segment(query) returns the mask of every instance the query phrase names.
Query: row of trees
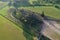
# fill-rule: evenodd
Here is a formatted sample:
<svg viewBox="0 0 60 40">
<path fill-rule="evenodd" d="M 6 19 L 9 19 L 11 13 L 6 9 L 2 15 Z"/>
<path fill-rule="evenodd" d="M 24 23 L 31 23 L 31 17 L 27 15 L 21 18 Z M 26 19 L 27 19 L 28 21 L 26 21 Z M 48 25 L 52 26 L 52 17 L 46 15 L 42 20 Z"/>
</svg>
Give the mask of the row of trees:
<svg viewBox="0 0 60 40">
<path fill-rule="evenodd" d="M 15 0 L 13 1 L 9 1 L 8 6 L 11 7 L 9 6 L 14 6 L 16 9 L 20 7 L 21 6 L 29 6 L 31 4 L 27 1 L 29 0 Z"/>
<path fill-rule="evenodd" d="M 60 0 L 44 0 L 44 1 L 49 3 L 60 4 Z"/>
<path fill-rule="evenodd" d="M 47 3 L 58 4 L 60 4 L 60 0 L 41 0 L 33 1 L 31 5 L 29 2 L 29 0 L 17 0 L 19 1 L 15 0 L 13 1 L 9 1 L 8 6 L 11 7 L 9 6 L 14 6 L 16 9 L 21 6 L 36 6 L 45 5 L 43 4 L 44 2 Z"/>
</svg>

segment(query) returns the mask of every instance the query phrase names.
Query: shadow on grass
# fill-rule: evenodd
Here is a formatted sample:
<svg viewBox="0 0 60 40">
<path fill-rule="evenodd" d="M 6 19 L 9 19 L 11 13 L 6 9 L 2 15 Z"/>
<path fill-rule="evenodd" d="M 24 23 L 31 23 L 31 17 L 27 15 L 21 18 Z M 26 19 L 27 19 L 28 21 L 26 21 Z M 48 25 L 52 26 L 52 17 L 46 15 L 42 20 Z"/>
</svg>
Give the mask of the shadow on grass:
<svg viewBox="0 0 60 40">
<path fill-rule="evenodd" d="M 23 29 L 23 34 L 25 36 L 26 40 L 34 40 L 34 38 L 33 37 L 38 37 L 38 36 L 40 37 L 39 35 L 41 35 L 39 34 L 42 28 L 42 26 L 41 26 L 41 21 L 39 20 L 39 21 L 37 21 L 38 20 L 38 17 L 39 17 L 40 20 L 40 17 L 34 14 L 33 14 L 33 12 L 30 11 L 27 12 L 34 15 L 33 16 L 31 16 L 32 19 L 30 20 L 30 18 L 29 18 L 29 20 L 27 18 L 30 17 L 28 16 L 26 18 L 28 20 L 28 23 L 27 23 L 20 19 L 19 19 L 15 16 L 15 14 L 11 15 L 20 21 L 21 21 L 22 24 L 22 27 L 19 26 L 21 28 Z M 35 21 L 32 24 L 34 24 L 35 26 L 33 26 L 30 24 L 31 23 L 31 20 L 33 20 L 33 18 L 36 18 L 34 19 Z M 19 24 L 18 21 L 16 25 L 18 26 L 18 25 L 21 25 L 21 24 Z M 37 27 L 36 24 L 40 24 Z M 30 25 L 27 24 L 29 23 Z M 27 13 L 26 11 L 25 13 Z M 16 21 L 15 19 L 14 21 Z M 30 20 L 30 23 L 29 20 Z M 23 13 L 23 12 L 22 12 Z M 25 17 L 25 16 L 24 17 Z M 37 18 L 36 17 L 37 17 Z M 13 19 L 12 19 L 13 20 Z M 15 22 L 16 23 L 16 22 Z M 44 38 L 43 39 L 44 39 Z"/>
<path fill-rule="evenodd" d="M 0 6 L 0 10 L 6 7 L 7 5 L 7 4 L 1 7 Z"/>
<path fill-rule="evenodd" d="M 2 2 L 9 2 L 9 0 L 0 0 Z"/>
<path fill-rule="evenodd" d="M 17 24 L 9 19 L 3 15 L 0 14 L 0 16 L 1 16 L 12 22 L 16 25 L 23 29 L 23 33 L 26 39 L 27 40 L 35 40 L 33 39 L 34 35 L 34 34 L 28 26 L 29 25 L 23 25 L 23 27 L 21 27 Z M 44 36 L 42 36 L 40 40 L 50 40 L 50 39 Z M 37 32 L 37 35 L 39 30 L 40 32 L 40 28 Z M 34 27 L 33 26 L 33 28 L 34 28 Z M 36 29 L 36 28 L 35 27 L 35 29 Z"/>
<path fill-rule="evenodd" d="M 45 16 L 44 18 L 45 20 L 49 20 L 53 21 L 60 22 L 60 19 L 54 18 L 49 16 Z"/>
<path fill-rule="evenodd" d="M 33 35 L 30 28 L 26 25 L 24 25 L 23 28 L 24 29 L 23 33 L 26 39 L 27 40 L 34 40 L 33 37 Z M 27 33 L 25 31 L 26 29 Z"/>
<path fill-rule="evenodd" d="M 25 28 L 29 26 L 26 26 L 26 25 L 22 27 L 17 23 L 14 22 L 8 18 L 3 15 L 0 14 L 0 16 L 4 17 L 5 18 L 11 22 L 12 22 L 16 25 L 23 29 L 23 35 L 25 36 L 26 40 L 33 40 L 33 36 L 31 30 L 29 28 Z"/>
<path fill-rule="evenodd" d="M 52 40 L 47 37 L 43 35 L 42 36 L 40 40 Z"/>
<path fill-rule="evenodd" d="M 39 33 L 41 30 L 43 28 L 41 26 L 36 26 L 36 27 L 34 26 L 34 27 L 27 25 L 26 24 L 23 26 L 23 29 L 24 29 L 23 33 L 26 38 L 26 40 L 34 40 L 34 37 L 38 37 L 39 36 Z M 25 32 L 26 29 L 27 33 Z M 30 28 L 31 27 L 31 28 Z M 27 34 L 28 33 L 28 34 Z"/>
</svg>

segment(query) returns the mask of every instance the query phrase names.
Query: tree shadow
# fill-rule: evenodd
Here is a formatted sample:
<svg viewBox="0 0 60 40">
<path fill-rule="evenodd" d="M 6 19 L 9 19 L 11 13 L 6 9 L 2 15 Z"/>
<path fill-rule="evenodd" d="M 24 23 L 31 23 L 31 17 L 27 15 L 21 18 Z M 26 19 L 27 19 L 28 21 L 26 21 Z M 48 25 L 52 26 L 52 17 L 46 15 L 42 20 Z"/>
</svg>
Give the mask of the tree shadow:
<svg viewBox="0 0 60 40">
<path fill-rule="evenodd" d="M 40 38 L 39 34 L 40 36 L 40 32 L 42 28 L 42 25 L 40 24 L 43 24 L 42 20 L 40 18 L 42 17 L 39 17 L 40 15 L 39 16 L 34 12 L 27 10 L 29 11 L 24 10 L 20 10 L 20 11 L 22 15 L 21 15 L 17 17 L 15 13 L 13 13 L 13 15 L 16 19 L 20 20 L 21 24 L 22 23 L 23 35 L 25 36 L 26 40 L 34 40 L 34 37 L 38 37 L 39 36 Z M 18 17 L 19 17 L 19 18 L 18 19 Z M 43 37 L 43 39 L 44 39 L 44 38 Z"/>
<path fill-rule="evenodd" d="M 38 26 L 34 27 L 36 26 L 32 27 L 32 25 L 30 29 L 30 25 L 28 25 L 24 24 L 23 27 L 24 30 L 23 33 L 26 39 L 27 40 L 34 40 L 34 36 L 35 37 L 39 36 L 39 34 L 42 28 L 42 26 Z"/>
<path fill-rule="evenodd" d="M 0 7 L 0 10 L 6 7 L 8 5 L 3 5 L 5 6 Z"/>
<path fill-rule="evenodd" d="M 24 9 L 20 10 L 20 11 L 22 14 L 21 18 L 19 18 L 20 20 L 23 23 L 23 29 L 24 29 L 24 31 L 26 30 L 27 31 L 27 33 L 23 32 L 24 36 L 26 37 L 27 40 L 34 40 L 34 38 L 33 37 L 36 37 L 39 36 L 39 34 L 42 28 L 41 24 L 43 24 L 42 20 L 40 18 L 38 19 L 38 15 L 35 14 L 36 13 L 28 10 L 24 10 Z M 28 34 L 27 34 L 28 33 Z"/>
<path fill-rule="evenodd" d="M 40 40 L 52 40 L 47 37 L 43 35 L 42 36 Z"/>
<path fill-rule="evenodd" d="M 39 24 L 35 21 L 35 23 L 31 23 L 32 20 L 30 20 L 30 22 L 28 21 L 29 23 L 27 24 L 27 23 L 25 23 L 23 21 L 21 21 L 23 23 L 23 28 L 22 29 L 24 29 L 23 34 L 24 34 L 24 36 L 26 37 L 26 40 L 34 40 L 34 38 L 32 38 L 36 36 L 36 37 L 39 35 L 39 33 L 41 30 L 42 29 L 42 26 L 41 25 L 36 25 L 36 24 Z M 31 23 L 31 24 L 30 23 Z M 27 33 L 26 33 L 27 32 Z"/>
<path fill-rule="evenodd" d="M 26 39 L 27 40 L 35 40 L 33 38 L 33 34 L 30 28 L 26 25 L 24 25 L 23 28 L 24 29 L 23 33 Z M 26 32 L 25 33 L 25 31 L 26 31 Z"/>
<path fill-rule="evenodd" d="M 51 17 L 49 16 L 45 16 L 44 18 L 45 20 L 49 20 L 53 21 L 60 22 L 60 19 Z"/>
<path fill-rule="evenodd" d="M 33 37 L 41 38 L 40 37 L 41 33 L 39 32 L 41 31 L 43 27 L 42 28 L 43 22 L 41 18 L 41 15 L 36 15 L 38 14 L 29 10 L 25 11 L 27 10 L 22 9 L 22 10 L 19 11 L 24 15 L 22 15 L 24 18 L 25 19 L 28 21 L 25 23 L 23 21 L 19 20 L 22 22 L 23 22 L 24 26 L 23 24 L 23 29 L 26 30 L 27 32 L 26 34 L 25 31 L 23 33 L 27 40 L 34 40 Z M 51 40 L 43 35 L 42 36 L 41 40 Z M 46 17 L 43 19 L 48 20 L 48 18 Z M 29 34 L 30 35 L 27 34 L 28 32 Z M 31 24 L 30 25 L 30 23 L 31 23 Z"/>
</svg>

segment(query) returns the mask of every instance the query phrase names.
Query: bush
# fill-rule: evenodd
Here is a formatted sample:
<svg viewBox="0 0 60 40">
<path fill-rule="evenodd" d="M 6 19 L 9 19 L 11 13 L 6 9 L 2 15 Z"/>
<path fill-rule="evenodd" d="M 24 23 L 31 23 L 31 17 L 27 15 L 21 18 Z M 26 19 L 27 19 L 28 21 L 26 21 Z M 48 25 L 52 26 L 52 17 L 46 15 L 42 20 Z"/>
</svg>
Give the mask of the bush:
<svg viewBox="0 0 60 40">
<path fill-rule="evenodd" d="M 33 5 L 36 6 L 40 6 L 40 3 L 36 2 L 38 1 L 33 1 Z"/>
<path fill-rule="evenodd" d="M 60 9 L 60 6 L 57 5 L 54 7 Z"/>
</svg>

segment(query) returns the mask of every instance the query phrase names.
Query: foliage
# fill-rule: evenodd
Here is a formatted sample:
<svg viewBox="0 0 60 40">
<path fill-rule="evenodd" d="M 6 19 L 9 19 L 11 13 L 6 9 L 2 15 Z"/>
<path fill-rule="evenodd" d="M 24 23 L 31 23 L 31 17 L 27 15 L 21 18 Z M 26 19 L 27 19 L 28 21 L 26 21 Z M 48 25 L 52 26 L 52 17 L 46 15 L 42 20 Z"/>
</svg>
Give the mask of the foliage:
<svg viewBox="0 0 60 40">
<path fill-rule="evenodd" d="M 57 5 L 54 7 L 60 9 L 60 6 Z"/>
<path fill-rule="evenodd" d="M 8 5 L 9 7 L 12 6 L 12 1 L 9 1 Z"/>
<path fill-rule="evenodd" d="M 51 6 L 37 6 L 33 7 L 20 7 L 24 9 L 33 11 L 41 14 L 42 12 L 43 11 L 45 12 L 43 13 L 47 16 L 50 16 L 51 17 L 60 19 L 60 9 L 56 9 L 55 7 Z"/>
<path fill-rule="evenodd" d="M 10 21 L 8 20 L 4 17 L 0 15 L 0 40 L 11 40 L 9 39 L 14 40 L 26 40 L 26 39 L 23 34 L 23 30 L 16 25 Z M 18 35 L 18 36 L 17 37 L 17 35 Z"/>
<path fill-rule="evenodd" d="M 37 2 L 38 1 L 33 1 L 33 6 L 39 6 L 41 4 Z"/>
<path fill-rule="evenodd" d="M 20 8 L 20 2 L 19 1 L 15 1 L 13 4 L 13 5 L 17 10 L 19 6 Z"/>
</svg>

